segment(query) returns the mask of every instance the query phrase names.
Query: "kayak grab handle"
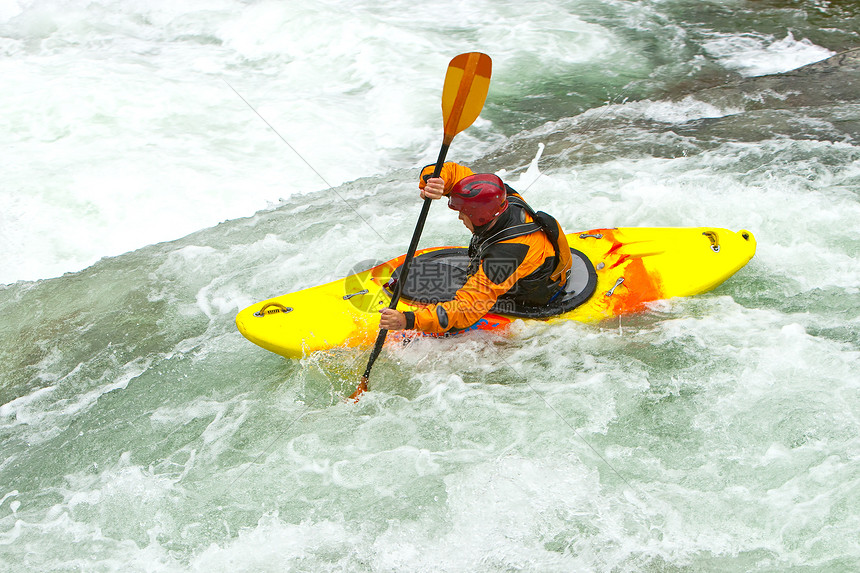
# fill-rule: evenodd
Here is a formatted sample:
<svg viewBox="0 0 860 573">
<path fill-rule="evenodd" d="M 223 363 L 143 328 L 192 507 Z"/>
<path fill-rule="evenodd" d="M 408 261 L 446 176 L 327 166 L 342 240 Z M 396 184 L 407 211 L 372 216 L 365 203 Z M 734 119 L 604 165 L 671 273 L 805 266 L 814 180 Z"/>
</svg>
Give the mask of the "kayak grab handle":
<svg viewBox="0 0 860 573">
<path fill-rule="evenodd" d="M 367 294 L 369 293 L 369 289 L 364 289 L 359 291 L 349 294 L 343 296 L 343 300 L 348 300 L 356 296 Z"/>
<path fill-rule="evenodd" d="M 605 293 L 605 296 L 610 297 L 613 295 L 615 290 L 624 282 L 624 277 L 619 277 L 621 278 L 618 278 L 615 284 L 610 290 Z"/>
<path fill-rule="evenodd" d="M 580 240 L 581 239 L 590 238 L 601 239 L 604 235 L 600 233 L 594 234 L 590 234 L 584 233 L 579 235 Z"/>
<path fill-rule="evenodd" d="M 717 234 L 713 231 L 708 231 L 701 233 L 705 236 L 710 240 L 711 244 L 711 249 L 716 253 L 720 252 L 720 248 Z"/>
<path fill-rule="evenodd" d="M 266 315 L 281 313 L 285 314 L 293 311 L 293 307 L 286 307 L 279 303 L 274 302 L 270 302 L 262 307 L 260 310 L 254 313 L 254 316 L 259 317 L 263 317 Z M 270 310 L 271 307 L 275 307 L 274 308 Z"/>
</svg>

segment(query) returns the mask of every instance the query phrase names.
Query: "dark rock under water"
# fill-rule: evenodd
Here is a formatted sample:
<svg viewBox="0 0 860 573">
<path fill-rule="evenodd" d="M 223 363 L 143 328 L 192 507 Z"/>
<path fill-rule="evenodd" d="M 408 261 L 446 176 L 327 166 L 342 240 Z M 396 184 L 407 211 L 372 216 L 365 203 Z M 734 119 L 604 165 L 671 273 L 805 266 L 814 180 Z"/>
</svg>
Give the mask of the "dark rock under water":
<svg viewBox="0 0 860 573">
<path fill-rule="evenodd" d="M 743 79 L 720 86 L 699 91 L 694 94 L 697 99 L 722 107 L 741 107 L 747 110 L 762 109 L 780 109 L 853 103 L 860 102 L 860 47 L 833 56 L 824 60 L 787 72 Z"/>
<path fill-rule="evenodd" d="M 678 134 L 707 140 L 713 138 L 747 141 L 759 141 L 779 135 L 796 139 L 809 139 L 858 143 L 860 137 L 860 48 L 841 53 L 824 60 L 788 72 L 744 79 L 721 86 L 702 90 L 691 95 L 697 99 L 723 109 L 738 109 L 742 111 L 721 117 L 693 121 L 670 129 Z"/>
</svg>

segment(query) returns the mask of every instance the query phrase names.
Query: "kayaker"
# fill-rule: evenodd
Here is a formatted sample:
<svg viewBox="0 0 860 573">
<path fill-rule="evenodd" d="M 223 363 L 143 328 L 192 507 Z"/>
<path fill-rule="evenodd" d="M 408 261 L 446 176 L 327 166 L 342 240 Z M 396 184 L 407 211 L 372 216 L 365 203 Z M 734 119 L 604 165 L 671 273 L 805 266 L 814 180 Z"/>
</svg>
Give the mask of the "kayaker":
<svg viewBox="0 0 860 573">
<path fill-rule="evenodd" d="M 473 234 L 469 247 L 470 264 L 466 283 L 457 291 L 453 300 L 430 305 L 415 311 L 402 312 L 387 308 L 382 311 L 380 327 L 389 330 L 412 329 L 430 333 L 440 333 L 468 328 L 490 311 L 500 298 L 532 306 L 543 306 L 561 294 L 569 276 L 571 265 L 570 250 L 563 232 L 555 219 L 544 213 L 536 213 L 517 193 L 494 174 L 474 174 L 471 169 L 452 162 L 446 162 L 438 178 L 431 178 L 434 166 L 425 167 L 419 179 L 420 197 L 437 200 L 447 195 L 449 208 L 459 212 L 459 218 Z"/>
</svg>

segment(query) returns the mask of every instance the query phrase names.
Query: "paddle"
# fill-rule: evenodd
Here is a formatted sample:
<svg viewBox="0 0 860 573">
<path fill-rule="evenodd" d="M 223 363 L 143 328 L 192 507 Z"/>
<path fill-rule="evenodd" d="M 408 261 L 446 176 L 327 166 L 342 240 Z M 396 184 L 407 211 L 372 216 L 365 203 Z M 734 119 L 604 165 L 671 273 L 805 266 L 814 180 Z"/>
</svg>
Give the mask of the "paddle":
<svg viewBox="0 0 860 573">
<path fill-rule="evenodd" d="M 455 135 L 469 127 L 479 115 L 483 107 L 489 87 L 492 65 L 490 57 L 483 53 L 472 52 L 455 56 L 449 64 L 444 82 L 442 98 L 442 106 L 444 125 L 444 135 L 442 144 L 432 177 L 439 177 L 450 145 Z M 433 199 L 425 198 L 402 268 L 399 279 L 395 285 L 389 308 L 395 309 L 399 301 L 403 285 L 406 284 L 409 269 Z M 368 381 L 372 367 L 380 352 L 387 335 L 387 329 L 380 329 L 364 373 L 355 392 L 349 397 L 355 401 L 360 394 L 368 390 Z"/>
</svg>

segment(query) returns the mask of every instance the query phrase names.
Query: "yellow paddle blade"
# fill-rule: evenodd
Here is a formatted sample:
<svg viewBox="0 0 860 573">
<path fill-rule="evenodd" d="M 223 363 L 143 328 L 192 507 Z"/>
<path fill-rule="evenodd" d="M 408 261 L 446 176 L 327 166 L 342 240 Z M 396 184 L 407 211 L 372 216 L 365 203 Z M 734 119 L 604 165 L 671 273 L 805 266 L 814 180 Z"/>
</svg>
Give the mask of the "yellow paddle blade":
<svg viewBox="0 0 860 573">
<path fill-rule="evenodd" d="M 491 58 L 485 54 L 477 52 L 472 52 L 459 55 L 453 58 L 450 63 L 447 71 L 443 88 L 442 105 L 444 124 L 444 144 L 449 144 L 455 135 L 470 126 L 479 115 L 483 107 L 489 89 L 492 67 Z"/>
</svg>

